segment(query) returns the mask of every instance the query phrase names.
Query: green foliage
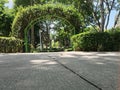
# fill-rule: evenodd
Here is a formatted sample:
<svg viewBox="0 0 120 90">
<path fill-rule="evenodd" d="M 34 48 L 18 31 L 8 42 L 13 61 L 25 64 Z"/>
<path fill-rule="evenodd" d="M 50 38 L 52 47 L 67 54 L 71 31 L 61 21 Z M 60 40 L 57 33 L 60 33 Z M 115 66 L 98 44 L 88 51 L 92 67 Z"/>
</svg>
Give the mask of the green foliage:
<svg viewBox="0 0 120 90">
<path fill-rule="evenodd" d="M 94 32 L 98 32 L 98 28 L 96 27 L 95 27 L 89 26 L 91 27 L 86 27 L 83 32 L 92 32 L 90 33 Z"/>
<path fill-rule="evenodd" d="M 119 51 L 120 49 L 120 32 L 111 33 L 103 32 L 97 32 L 93 33 L 86 32 L 79 34 L 75 35 L 71 38 L 74 50 L 78 50 L 89 51 Z"/>
<path fill-rule="evenodd" d="M 24 31 L 28 25 L 31 25 L 29 24 L 40 20 L 40 17 L 46 18 L 45 16 L 49 15 L 53 16 L 50 18 L 54 18 L 56 16 L 61 17 L 65 19 L 71 23 L 75 28 L 76 29 L 76 33 L 79 33 L 80 32 L 80 28 L 81 28 L 84 22 L 82 22 L 82 17 L 74 7 L 70 6 L 68 6 L 60 4 L 47 4 L 43 5 L 38 5 L 25 8 L 24 8 L 18 12 L 12 24 L 12 36 L 19 37 L 19 38 L 23 38 L 23 35 Z"/>
<path fill-rule="evenodd" d="M 5 7 L 5 4 L 7 0 L 1 0 L 0 3 L 0 36 L 9 36 L 9 34 L 11 30 L 11 24 L 13 20 L 14 16 L 13 12 L 15 12 L 11 9 L 7 9 L 9 8 Z"/>
<path fill-rule="evenodd" d="M 17 7 L 21 6 L 25 7 L 30 6 L 37 4 L 44 4 L 51 1 L 52 0 L 24 0 L 24 3 L 23 0 L 14 0 L 14 2 L 15 6 L 13 7 Z"/>
<path fill-rule="evenodd" d="M 7 0 L 0 0 L 0 5 L 5 6 L 3 5 L 9 1 Z"/>
<path fill-rule="evenodd" d="M 57 40 L 59 41 L 60 46 L 65 48 L 70 46 L 70 39 L 71 33 L 67 31 L 70 31 L 68 30 L 65 31 L 64 29 L 60 29 L 62 30 L 57 30 L 59 31 L 55 34 L 57 34 L 56 39 Z"/>
<path fill-rule="evenodd" d="M 120 28 L 116 28 L 111 31 L 109 31 L 109 35 L 110 34 L 112 39 L 111 42 L 113 46 L 115 51 L 119 50 L 120 52 Z"/>
<path fill-rule="evenodd" d="M 95 18 L 91 18 L 94 20 L 94 24 L 93 22 L 92 25 L 95 24 L 93 25 L 98 25 L 99 29 L 99 30 L 103 32 L 105 28 L 106 30 L 110 27 L 107 26 L 111 23 L 110 20 L 111 22 L 110 16 L 112 15 L 113 11 L 115 12 L 119 12 L 120 8 L 120 3 L 119 5 L 120 0 L 88 0 L 94 3 L 92 4 L 88 4 L 93 8 L 92 13 L 93 16 L 91 16 Z M 114 27 L 117 23 L 118 17 L 119 17 L 119 13 L 115 13 L 117 14 L 111 17 L 116 18 L 116 20 L 111 21 L 114 22 Z"/>
<path fill-rule="evenodd" d="M 14 38 L 15 37 L 0 37 L 0 53 L 11 53 L 22 52 L 22 45 L 23 47 L 22 42 L 23 44 L 22 40 Z"/>
<path fill-rule="evenodd" d="M 118 26 L 117 28 L 113 28 L 106 31 L 107 32 L 112 33 L 116 32 L 120 32 L 120 28 Z"/>
<path fill-rule="evenodd" d="M 54 4 L 55 3 L 57 2 L 67 5 L 72 5 L 77 9 L 80 14 L 81 12 L 82 17 L 83 15 L 84 21 L 86 24 L 87 25 L 91 22 L 93 22 L 92 11 L 93 13 L 93 6 L 91 5 L 93 5 L 91 0 L 52 0 Z"/>
<path fill-rule="evenodd" d="M 11 31 L 11 24 L 13 20 L 14 16 L 12 8 L 10 11 L 10 9 L 6 9 L 3 13 L 2 17 L 1 15 L 0 18 L 0 31 L 1 35 L 0 36 L 9 36 L 9 35 Z"/>
<path fill-rule="evenodd" d="M 118 26 L 116 29 L 115 27 L 115 32 L 120 32 L 120 28 Z"/>
<path fill-rule="evenodd" d="M 84 21 L 86 24 L 87 25 L 91 22 L 93 22 L 92 11 L 93 11 L 92 2 L 91 0 L 86 0 L 88 1 L 82 0 L 25 0 L 23 3 L 23 0 L 14 0 L 15 6 L 15 8 L 21 6 L 25 7 L 30 6 L 36 5 L 37 4 L 42 5 L 46 4 L 51 3 L 55 4 L 60 3 L 64 5 L 70 6 L 74 6 L 77 10 L 80 14 L 81 12 L 82 17 L 83 15 Z"/>
<path fill-rule="evenodd" d="M 55 48 L 59 48 L 60 46 L 60 45 L 59 41 L 55 42 L 52 42 L 52 47 Z"/>
<path fill-rule="evenodd" d="M 68 48 L 63 51 L 73 51 L 73 48 Z"/>
</svg>

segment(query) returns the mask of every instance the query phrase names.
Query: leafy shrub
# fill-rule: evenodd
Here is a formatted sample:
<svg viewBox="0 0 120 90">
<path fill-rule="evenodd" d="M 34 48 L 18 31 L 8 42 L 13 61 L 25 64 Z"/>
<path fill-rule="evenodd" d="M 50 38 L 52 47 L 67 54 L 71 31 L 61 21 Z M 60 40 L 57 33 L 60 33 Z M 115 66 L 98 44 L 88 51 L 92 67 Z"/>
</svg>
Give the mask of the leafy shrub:
<svg viewBox="0 0 120 90">
<path fill-rule="evenodd" d="M 23 44 L 22 40 L 14 38 L 15 37 L 0 37 L 0 53 L 11 53 L 22 52 L 22 46 L 23 48 L 22 42 Z"/>
<path fill-rule="evenodd" d="M 113 48 L 111 48 L 115 51 L 120 51 L 120 32 L 116 31 L 117 32 L 110 33 L 112 40 L 111 41 Z"/>
<path fill-rule="evenodd" d="M 92 32 L 90 33 L 94 32 L 98 32 L 98 27 L 93 27 L 92 26 L 84 28 L 84 32 Z"/>
<path fill-rule="evenodd" d="M 119 51 L 120 49 L 120 32 L 109 33 L 107 32 L 96 32 L 92 33 L 88 32 L 83 32 L 85 33 L 82 33 L 75 35 L 71 38 L 74 50 L 90 51 Z"/>
<path fill-rule="evenodd" d="M 116 32 L 120 32 L 120 28 L 118 26 L 117 28 L 113 28 L 106 31 L 110 33 Z"/>
<path fill-rule="evenodd" d="M 63 51 L 73 51 L 73 48 L 68 48 Z"/>
</svg>

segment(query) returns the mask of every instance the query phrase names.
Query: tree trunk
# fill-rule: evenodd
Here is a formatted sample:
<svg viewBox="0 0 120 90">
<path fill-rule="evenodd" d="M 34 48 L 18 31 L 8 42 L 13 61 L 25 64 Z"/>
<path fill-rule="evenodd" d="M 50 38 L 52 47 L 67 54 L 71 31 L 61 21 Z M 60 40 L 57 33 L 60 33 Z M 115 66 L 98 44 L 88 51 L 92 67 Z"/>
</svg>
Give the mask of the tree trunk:
<svg viewBox="0 0 120 90">
<path fill-rule="evenodd" d="M 34 26 L 32 26 L 31 31 L 31 43 L 34 47 L 34 40 L 35 42 L 34 33 Z"/>
<path fill-rule="evenodd" d="M 100 32 L 104 32 L 104 26 L 105 22 L 104 15 L 104 0 L 100 0 L 100 6 L 101 18 L 101 23 Z"/>
<path fill-rule="evenodd" d="M 119 11 L 117 16 L 115 20 L 114 27 L 115 28 L 118 22 L 120 15 L 120 11 Z"/>
</svg>

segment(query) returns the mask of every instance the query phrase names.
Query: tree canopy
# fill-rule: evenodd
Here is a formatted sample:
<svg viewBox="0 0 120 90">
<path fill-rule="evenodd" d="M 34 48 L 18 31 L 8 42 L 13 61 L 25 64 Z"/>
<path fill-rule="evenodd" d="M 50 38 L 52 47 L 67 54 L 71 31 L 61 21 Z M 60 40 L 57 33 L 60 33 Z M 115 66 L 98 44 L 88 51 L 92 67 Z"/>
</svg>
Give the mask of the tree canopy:
<svg viewBox="0 0 120 90">
<path fill-rule="evenodd" d="M 59 3 L 70 6 L 74 6 L 76 9 L 76 11 L 77 9 L 80 14 L 81 12 L 82 17 L 83 15 L 84 21 L 86 24 L 87 25 L 92 22 L 93 22 L 92 11 L 93 11 L 92 7 L 93 3 L 91 0 L 25 0 L 23 3 L 23 0 L 15 0 L 14 3 L 15 3 L 15 7 L 24 6 L 22 7 L 32 6 L 36 4 L 37 4 L 41 5 L 50 3 L 53 4 Z"/>
<path fill-rule="evenodd" d="M 93 4 L 92 8 L 93 6 L 93 8 L 92 12 L 93 10 L 92 14 L 94 18 L 93 17 L 94 24 L 98 26 L 100 31 L 104 32 L 104 29 L 106 29 L 107 31 L 108 27 L 108 26 L 110 22 L 110 17 L 113 10 L 117 12 L 118 10 L 118 16 L 117 14 L 118 18 L 120 14 L 120 3 L 119 5 L 120 0 L 92 0 Z M 116 23 L 117 22 L 117 18 L 116 21 L 112 21 Z M 114 16 L 113 18 L 115 18 Z"/>
</svg>

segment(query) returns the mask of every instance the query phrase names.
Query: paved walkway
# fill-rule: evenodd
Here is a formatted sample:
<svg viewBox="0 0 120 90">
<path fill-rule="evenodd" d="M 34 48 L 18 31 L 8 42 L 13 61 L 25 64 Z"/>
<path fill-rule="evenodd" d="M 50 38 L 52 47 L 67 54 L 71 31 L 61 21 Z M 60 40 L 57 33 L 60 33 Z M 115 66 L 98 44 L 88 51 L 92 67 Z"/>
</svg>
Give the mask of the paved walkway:
<svg viewBox="0 0 120 90">
<path fill-rule="evenodd" d="M 26 54 L 28 53 L 22 54 L 17 53 L 15 54 L 0 54 L 0 90 L 120 90 L 119 87 L 120 83 L 120 73 L 119 75 L 120 67 L 119 68 L 120 60 L 120 53 L 116 52 L 110 53 L 112 52 L 106 52 L 108 53 L 102 52 L 61 52 L 55 53 L 46 53 Z"/>
</svg>

